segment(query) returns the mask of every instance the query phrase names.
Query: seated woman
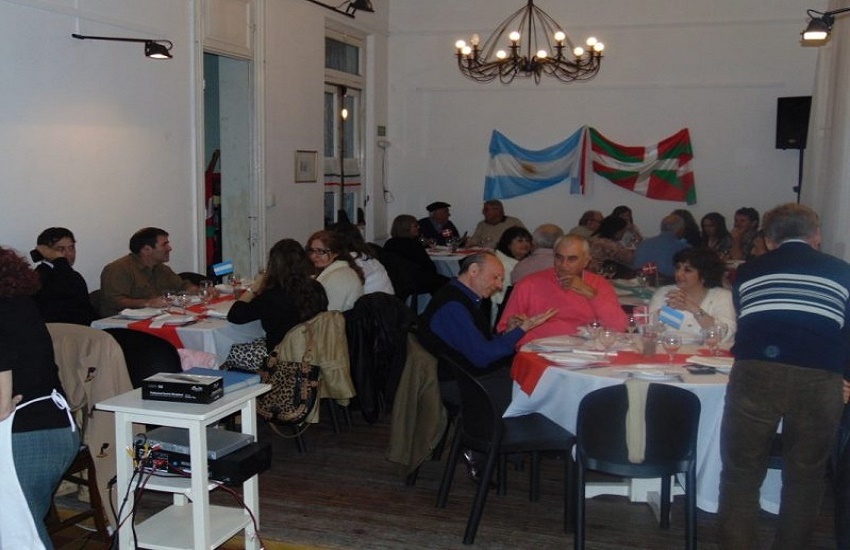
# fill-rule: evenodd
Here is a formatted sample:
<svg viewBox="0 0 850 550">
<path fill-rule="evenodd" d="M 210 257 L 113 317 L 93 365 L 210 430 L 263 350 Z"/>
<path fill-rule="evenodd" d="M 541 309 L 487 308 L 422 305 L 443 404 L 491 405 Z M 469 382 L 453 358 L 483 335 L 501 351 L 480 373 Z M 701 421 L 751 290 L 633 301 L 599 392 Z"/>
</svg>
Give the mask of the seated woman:
<svg viewBox="0 0 850 550">
<path fill-rule="evenodd" d="M 365 278 L 364 287 L 364 294 L 379 292 L 394 295 L 395 293 L 392 283 L 385 268 L 377 258 L 375 253 L 365 241 L 358 227 L 352 223 L 340 222 L 331 227 L 333 231 L 340 235 L 343 240 L 343 245 L 349 250 L 355 262 L 362 270 Z"/>
<path fill-rule="evenodd" d="M 391 238 L 383 245 L 386 258 L 382 258 L 391 273 L 395 271 L 398 277 L 413 279 L 410 283 L 416 289 L 417 293 L 432 293 L 447 283 L 448 278 L 437 273 L 436 266 L 422 245 L 419 241 L 419 227 L 417 219 L 411 215 L 400 215 L 395 218 L 391 227 Z M 390 266 L 397 257 L 404 261 L 401 266 L 396 265 Z"/>
<path fill-rule="evenodd" d="M 683 220 L 685 225 L 683 237 L 682 237 L 691 247 L 698 247 L 702 246 L 702 236 L 700 227 L 697 223 L 692 213 L 686 209 L 674 209 L 671 213 L 679 216 Z"/>
<path fill-rule="evenodd" d="M 719 254 L 722 258 L 728 257 L 731 249 L 732 239 L 730 234 L 726 225 L 725 217 L 721 214 L 717 212 L 712 212 L 705 215 L 701 221 L 702 232 L 701 243 L 702 246 L 713 250 Z"/>
<path fill-rule="evenodd" d="M 522 227 L 514 226 L 504 231 L 496 247 L 495 254 L 504 267 L 505 276 L 503 283 L 503 288 L 497 292 L 492 294 L 490 298 L 493 304 L 501 304 L 504 298 L 506 289 L 512 285 L 511 272 L 518 262 L 530 254 L 532 247 L 532 235 L 528 230 Z"/>
<path fill-rule="evenodd" d="M 266 345 L 269 353 L 277 346 L 288 331 L 296 325 L 307 320 L 328 309 L 328 300 L 323 287 L 310 276 L 313 269 L 300 243 L 292 239 L 284 239 L 277 242 L 270 250 L 265 274 L 255 280 L 232 306 L 228 313 L 227 320 L 235 324 L 244 324 L 259 319 L 266 333 Z"/>
<path fill-rule="evenodd" d="M 314 267 L 314 274 L 317 280 L 324 288 L 328 298 L 328 311 L 346 311 L 352 308 L 354 304 L 364 293 L 364 284 L 365 278 L 362 270 L 355 262 L 339 235 L 332 231 L 324 230 L 312 234 L 308 240 L 307 255 Z"/>
<path fill-rule="evenodd" d="M 43 521 L 52 503 L 52 497 L 63 475 L 79 451 L 80 434 L 72 420 L 60 381 L 50 334 L 32 297 L 39 286 L 39 279 L 26 260 L 11 249 L 0 247 L 0 427 L 0 450 L 3 454 L 3 507 L 2 532 L 4 548 L 54 548 Z"/>
<path fill-rule="evenodd" d="M 621 205 L 614 208 L 609 217 L 619 217 L 625 220 L 627 224 L 626 230 L 620 240 L 621 244 L 628 248 L 634 248 L 643 240 L 643 236 L 633 220 L 632 210 L 627 206 Z"/>
<path fill-rule="evenodd" d="M 654 315 L 666 306 L 685 313 L 678 331 L 698 337 L 703 329 L 716 325 L 724 325 L 727 329 L 723 342 L 732 342 L 736 331 L 736 317 L 731 291 L 722 287 L 722 279 L 726 264 L 713 250 L 688 248 L 677 252 L 673 258 L 676 270 L 675 275 L 676 284 L 661 287 L 654 293 L 649 306 L 650 315 Z"/>
<path fill-rule="evenodd" d="M 596 232 L 590 237 L 591 261 L 588 268 L 599 273 L 606 264 L 612 264 L 616 267 L 615 278 L 628 278 L 632 276 L 632 266 L 635 254 L 635 249 L 625 247 L 622 243 L 622 238 L 628 228 L 628 224 L 623 218 L 612 215 L 604 218 Z"/>
<path fill-rule="evenodd" d="M 52 227 L 43 231 L 37 238 L 36 251 L 43 259 L 36 269 L 42 287 L 34 296 L 45 322 L 67 323 L 85 325 L 90 325 L 98 316 L 90 300 L 86 282 L 82 275 L 73 269 L 76 255 L 75 238 L 70 230 L 60 227 Z"/>
</svg>

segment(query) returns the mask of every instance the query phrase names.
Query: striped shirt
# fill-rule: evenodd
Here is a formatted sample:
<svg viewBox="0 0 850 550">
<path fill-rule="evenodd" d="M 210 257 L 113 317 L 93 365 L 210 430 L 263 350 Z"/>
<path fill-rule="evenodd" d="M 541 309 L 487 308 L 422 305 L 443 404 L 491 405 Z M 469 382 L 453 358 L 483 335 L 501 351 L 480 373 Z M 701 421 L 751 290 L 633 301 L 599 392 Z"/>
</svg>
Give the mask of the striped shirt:
<svg viewBox="0 0 850 550">
<path fill-rule="evenodd" d="M 834 372 L 843 372 L 850 358 L 850 264 L 816 250 L 803 241 L 785 242 L 778 248 L 741 266 L 736 277 L 733 298 L 738 316 L 738 326 L 733 353 L 737 359 L 754 359 L 827 370 Z"/>
</svg>

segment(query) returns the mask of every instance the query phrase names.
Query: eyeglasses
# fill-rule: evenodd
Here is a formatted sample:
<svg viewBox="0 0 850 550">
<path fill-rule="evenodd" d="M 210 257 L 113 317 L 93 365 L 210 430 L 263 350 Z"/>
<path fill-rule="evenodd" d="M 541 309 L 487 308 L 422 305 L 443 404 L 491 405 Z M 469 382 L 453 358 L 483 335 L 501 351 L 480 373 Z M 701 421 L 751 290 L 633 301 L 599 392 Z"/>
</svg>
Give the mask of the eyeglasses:
<svg viewBox="0 0 850 550">
<path fill-rule="evenodd" d="M 327 255 L 331 252 L 330 251 L 329 249 L 307 248 L 306 251 L 309 254 L 323 255 L 321 256 Z"/>
</svg>

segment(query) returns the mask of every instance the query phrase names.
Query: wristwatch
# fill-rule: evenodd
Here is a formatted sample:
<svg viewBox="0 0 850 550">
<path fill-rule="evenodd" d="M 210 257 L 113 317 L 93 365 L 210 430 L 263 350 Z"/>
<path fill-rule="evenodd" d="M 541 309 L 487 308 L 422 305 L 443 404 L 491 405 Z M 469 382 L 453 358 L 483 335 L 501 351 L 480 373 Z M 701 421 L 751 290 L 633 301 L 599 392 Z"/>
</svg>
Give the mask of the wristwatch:
<svg viewBox="0 0 850 550">
<path fill-rule="evenodd" d="M 694 313 L 693 314 L 694 318 L 697 319 L 707 315 L 707 313 L 703 310 L 700 308 Z"/>
</svg>

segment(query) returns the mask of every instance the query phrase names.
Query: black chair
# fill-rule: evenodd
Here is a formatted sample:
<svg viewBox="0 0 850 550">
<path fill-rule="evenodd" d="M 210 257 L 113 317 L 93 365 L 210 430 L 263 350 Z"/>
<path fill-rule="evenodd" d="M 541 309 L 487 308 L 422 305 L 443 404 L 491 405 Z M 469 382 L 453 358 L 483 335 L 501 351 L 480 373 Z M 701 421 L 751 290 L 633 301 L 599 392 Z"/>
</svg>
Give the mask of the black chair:
<svg viewBox="0 0 850 550">
<path fill-rule="evenodd" d="M 576 454 L 577 488 L 575 540 L 575 550 L 584 549 L 585 495 L 586 471 L 593 470 L 624 477 L 649 478 L 661 478 L 661 528 L 669 528 L 671 476 L 684 471 L 686 478 L 685 489 L 686 505 L 686 544 L 688 549 L 696 548 L 696 457 L 698 426 L 701 406 L 698 398 L 692 392 L 670 385 L 648 384 L 645 413 L 646 433 L 645 457 L 642 463 L 631 463 L 626 442 L 626 418 L 629 406 L 626 384 L 619 384 L 592 392 L 584 397 L 579 406 L 576 435 Z"/>
<path fill-rule="evenodd" d="M 162 338 L 148 333 L 125 328 L 110 328 L 104 330 L 112 335 L 121 347 L 124 354 L 130 378 L 134 388 L 141 387 L 142 380 L 154 374 L 162 372 L 182 372 L 181 360 L 176 348 L 169 342 Z"/>
<path fill-rule="evenodd" d="M 494 405 L 489 395 L 479 381 L 450 358 L 444 355 L 440 359 L 450 365 L 460 387 L 461 403 L 460 417 L 450 453 L 444 471 L 438 495 L 437 506 L 441 508 L 445 507 L 458 461 L 463 447 L 486 453 L 486 461 L 466 527 L 463 544 L 473 544 L 482 514 L 493 474 L 498 462 L 499 493 L 504 494 L 507 456 L 512 453 L 531 453 L 530 484 L 530 500 L 535 501 L 539 499 L 539 464 L 541 451 L 559 451 L 563 454 L 565 502 L 564 519 L 566 533 L 571 528 L 573 516 L 570 505 L 573 473 L 573 463 L 571 451 L 575 442 L 575 436 L 541 414 L 534 413 L 517 417 L 503 418 Z"/>
</svg>

